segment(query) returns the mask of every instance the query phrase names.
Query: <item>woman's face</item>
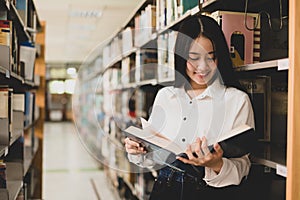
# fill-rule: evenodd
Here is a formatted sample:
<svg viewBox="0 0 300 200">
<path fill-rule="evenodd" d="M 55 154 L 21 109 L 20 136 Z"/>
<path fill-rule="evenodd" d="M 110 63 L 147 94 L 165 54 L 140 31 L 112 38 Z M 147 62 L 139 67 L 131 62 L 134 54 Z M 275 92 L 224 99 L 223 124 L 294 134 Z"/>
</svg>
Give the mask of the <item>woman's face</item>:
<svg viewBox="0 0 300 200">
<path fill-rule="evenodd" d="M 194 41 L 191 45 L 188 56 L 187 63 L 186 71 L 191 80 L 191 85 L 193 89 L 195 89 L 201 87 L 206 87 L 208 82 L 211 80 L 216 72 L 217 68 L 217 60 L 215 59 L 215 55 L 214 48 L 212 43 L 208 38 L 201 36 L 197 38 Z"/>
</svg>

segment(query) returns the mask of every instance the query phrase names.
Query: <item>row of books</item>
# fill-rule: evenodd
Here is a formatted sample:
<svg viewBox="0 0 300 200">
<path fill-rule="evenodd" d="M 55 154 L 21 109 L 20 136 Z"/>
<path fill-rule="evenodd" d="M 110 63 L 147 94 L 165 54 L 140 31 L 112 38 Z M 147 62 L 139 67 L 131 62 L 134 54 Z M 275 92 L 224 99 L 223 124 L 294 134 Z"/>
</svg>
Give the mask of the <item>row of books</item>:
<svg viewBox="0 0 300 200">
<path fill-rule="evenodd" d="M 158 75 L 158 68 L 163 66 L 158 66 L 157 50 L 138 50 L 136 53 L 122 59 L 119 66 L 115 68 L 111 68 L 104 73 L 103 80 L 103 87 L 107 90 L 116 89 L 126 87 L 131 83 L 138 83 L 142 81 L 157 79 Z"/>
<path fill-rule="evenodd" d="M 198 6 L 198 0 L 179 0 L 181 1 L 175 0 L 157 0 L 156 3 L 156 19 L 157 17 L 156 26 L 156 30 L 158 30 L 162 29 L 170 24 L 176 20 L 189 10 L 193 9 L 193 8 Z"/>
<path fill-rule="evenodd" d="M 254 63 L 260 61 L 260 25 L 259 14 L 248 13 L 246 22 L 248 27 L 247 28 L 244 22 L 245 13 L 222 11 L 217 11 L 208 15 L 215 19 L 222 27 L 229 49 L 231 53 L 233 62 L 235 66 L 239 66 Z M 141 15 L 135 16 L 135 28 L 128 27 L 122 31 L 122 33 L 115 37 L 103 50 L 103 65 L 107 66 L 112 63 L 114 63 L 129 55 L 133 52 L 137 52 L 139 50 L 131 51 L 136 47 L 140 47 L 144 45 L 152 39 L 152 35 L 155 30 L 153 27 L 154 13 L 153 5 L 148 5 Z M 174 63 L 173 51 L 177 32 L 169 30 L 166 33 L 158 34 L 157 38 L 155 42 L 157 46 L 153 44 L 153 48 L 143 47 L 149 49 L 158 48 L 158 65 L 167 66 L 171 66 L 171 71 Z M 163 76 L 171 77 L 174 76 L 167 67 L 166 69 L 162 71 Z M 139 67 L 140 57 L 136 56 L 136 67 Z M 128 65 L 128 60 L 123 63 Z"/>
<path fill-rule="evenodd" d="M 158 46 L 157 56 L 158 58 L 158 80 L 161 81 L 170 79 L 174 79 L 175 75 L 174 56 L 174 49 L 175 41 L 177 36 L 177 32 L 173 31 L 168 32 L 158 36 L 158 42 L 157 40 Z"/>
<path fill-rule="evenodd" d="M 0 103 L 1 101 L 0 110 L 0 122 L 1 126 L 0 135 L 0 141 L 1 145 L 9 146 L 10 140 L 15 137 L 16 130 L 22 130 L 23 132 L 24 127 L 31 125 L 33 122 L 34 114 L 35 110 L 39 110 L 35 106 L 35 94 L 31 92 L 19 93 L 14 93 L 12 88 L 5 86 L 0 86 Z"/>
<path fill-rule="evenodd" d="M 245 14 L 246 13 L 226 11 L 216 11 L 207 15 L 212 17 L 219 23 L 223 30 L 231 55 L 234 66 L 236 67 L 268 60 L 287 57 L 287 35 L 286 26 L 284 25 L 282 30 L 274 31 L 269 28 L 264 19 L 257 13 L 247 13 L 247 18 Z M 123 71 L 132 71 L 132 65 L 136 65 L 135 69 L 139 66 L 139 62 L 140 57 L 136 57 L 136 60 L 125 58 L 133 53 L 138 53 L 138 47 L 148 48 L 142 45 L 152 40 L 155 44 L 154 49 L 157 44 L 158 53 L 157 54 L 158 66 L 167 66 L 171 68 L 165 68 L 158 74 L 163 76 L 157 78 L 173 77 L 175 74 L 172 74 L 174 62 L 173 51 L 176 38 L 176 31 L 167 30 L 167 33 L 161 33 L 153 38 L 153 33 L 156 29 L 153 29 L 153 20 L 159 21 L 158 17 L 155 18 L 155 12 L 152 5 L 148 5 L 141 15 L 137 15 L 134 19 L 135 23 L 135 27 L 127 27 L 116 37 L 112 41 L 112 42 L 103 49 L 103 65 L 104 67 L 122 60 L 122 65 L 126 66 Z M 123 83 L 134 82 L 134 78 L 124 78 Z"/>
<path fill-rule="evenodd" d="M 198 4 L 198 1 L 182 1 L 178 3 L 177 0 L 157 0 L 156 6 L 151 4 L 147 5 L 144 10 L 140 11 L 141 12 L 134 17 L 134 27 L 127 27 L 119 34 L 115 37 L 112 40 L 103 50 L 103 65 L 105 66 L 109 65 L 112 61 L 121 56 L 127 54 L 135 47 L 140 47 L 147 43 L 152 36 L 153 33 L 169 24 L 175 20 L 185 12 Z M 179 7 L 182 7 L 181 12 Z"/>
<path fill-rule="evenodd" d="M 0 19 L 0 51 L 1 55 L 0 60 L 0 66 L 7 70 L 9 73 L 13 72 L 22 77 L 26 80 L 33 81 L 34 79 L 34 67 L 36 55 L 36 49 L 32 43 L 22 43 L 22 44 L 18 41 L 17 32 L 13 22 L 7 19 Z"/>
</svg>

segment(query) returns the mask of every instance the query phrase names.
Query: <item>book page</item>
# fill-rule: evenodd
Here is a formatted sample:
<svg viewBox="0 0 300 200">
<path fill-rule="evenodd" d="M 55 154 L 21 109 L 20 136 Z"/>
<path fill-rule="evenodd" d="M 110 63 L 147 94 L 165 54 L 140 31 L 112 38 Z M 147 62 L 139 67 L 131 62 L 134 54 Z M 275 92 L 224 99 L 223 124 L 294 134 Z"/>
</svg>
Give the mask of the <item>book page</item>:
<svg viewBox="0 0 300 200">
<path fill-rule="evenodd" d="M 244 124 L 242 125 L 241 125 L 235 128 L 230 131 L 223 134 L 218 138 L 218 142 L 224 141 L 239 134 L 244 132 L 250 129 L 252 129 L 252 127 L 248 126 L 250 125 Z M 214 144 L 210 144 L 208 145 L 212 145 Z"/>
<path fill-rule="evenodd" d="M 178 154 L 183 152 L 184 150 L 180 148 L 180 146 L 175 143 L 164 136 L 162 134 L 158 133 L 155 132 L 148 127 L 144 129 L 140 129 L 136 127 L 132 126 L 131 126 L 124 130 L 125 133 L 127 133 L 128 137 L 134 137 L 133 140 L 141 140 L 141 142 L 145 142 L 147 144 L 156 146 L 153 148 L 155 149 L 162 148 L 167 150 L 173 153 Z"/>
</svg>

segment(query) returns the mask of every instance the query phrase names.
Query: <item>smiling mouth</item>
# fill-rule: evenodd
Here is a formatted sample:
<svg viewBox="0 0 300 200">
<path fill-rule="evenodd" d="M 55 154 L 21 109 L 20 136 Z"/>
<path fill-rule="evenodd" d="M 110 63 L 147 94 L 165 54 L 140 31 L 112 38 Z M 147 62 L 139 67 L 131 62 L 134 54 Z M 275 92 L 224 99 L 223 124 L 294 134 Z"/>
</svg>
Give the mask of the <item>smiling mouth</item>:
<svg viewBox="0 0 300 200">
<path fill-rule="evenodd" d="M 202 78 L 207 77 L 205 76 L 209 76 L 207 75 L 211 72 L 210 71 L 206 72 L 198 72 L 196 71 L 193 73 L 201 77 Z"/>
</svg>

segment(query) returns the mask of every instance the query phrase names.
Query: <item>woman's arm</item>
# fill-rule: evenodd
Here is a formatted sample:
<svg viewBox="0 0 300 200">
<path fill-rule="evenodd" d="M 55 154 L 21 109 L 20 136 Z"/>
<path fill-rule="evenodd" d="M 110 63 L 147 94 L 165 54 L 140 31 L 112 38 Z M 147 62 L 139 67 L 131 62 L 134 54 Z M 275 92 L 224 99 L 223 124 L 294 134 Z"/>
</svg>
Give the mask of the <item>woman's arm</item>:
<svg viewBox="0 0 300 200">
<path fill-rule="evenodd" d="M 249 153 L 239 158 L 222 158 L 223 162 L 223 166 L 218 174 L 211 169 L 206 167 L 205 170 L 205 176 L 204 180 L 206 181 L 208 185 L 216 187 L 221 187 L 229 185 L 238 185 L 244 177 L 248 175 L 251 165 L 249 158 Z M 248 95 L 244 94 L 241 99 L 239 104 L 237 104 L 236 111 L 236 117 L 233 123 L 233 128 L 239 126 L 237 125 L 246 124 L 254 128 L 254 115 L 251 103 Z"/>
<path fill-rule="evenodd" d="M 249 172 L 251 165 L 251 163 L 247 155 L 244 156 L 239 158 L 232 158 L 228 159 L 226 158 L 222 158 L 223 162 L 223 166 L 218 174 L 213 170 L 210 168 L 205 167 L 205 175 L 204 179 L 208 185 L 215 187 L 222 187 L 230 185 L 239 185 L 243 177 L 247 176 Z"/>
<path fill-rule="evenodd" d="M 129 161 L 141 167 L 153 167 L 155 164 L 152 153 L 148 153 L 143 150 L 144 151 L 136 151 L 136 149 L 130 149 L 130 147 L 137 148 L 138 148 L 138 143 L 137 143 L 133 141 L 126 137 L 125 141 L 125 145 L 128 156 Z M 158 117 L 156 116 L 161 116 L 160 109 L 155 109 L 163 107 L 163 105 L 167 91 L 166 88 L 162 88 L 157 94 L 154 101 L 153 106 L 152 112 L 149 119 L 150 125 L 154 127 L 152 128 L 157 128 L 160 126 L 156 123 Z M 155 123 L 155 126 L 153 126 L 153 123 Z"/>
</svg>

